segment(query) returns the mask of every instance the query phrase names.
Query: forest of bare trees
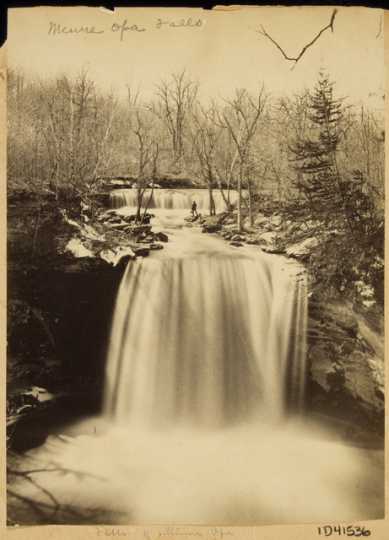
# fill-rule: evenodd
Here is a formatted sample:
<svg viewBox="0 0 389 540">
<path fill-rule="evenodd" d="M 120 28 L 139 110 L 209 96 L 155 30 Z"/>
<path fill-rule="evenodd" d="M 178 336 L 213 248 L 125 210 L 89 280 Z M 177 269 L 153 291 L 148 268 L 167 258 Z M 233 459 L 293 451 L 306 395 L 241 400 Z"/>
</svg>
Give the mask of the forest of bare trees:
<svg viewBox="0 0 389 540">
<path fill-rule="evenodd" d="M 76 77 L 62 76 L 49 80 L 31 79 L 18 70 L 8 70 L 8 189 L 34 193 L 51 193 L 59 202 L 64 195 L 87 197 L 100 190 L 100 178 L 127 177 L 133 180 L 138 192 L 138 220 L 145 214 L 154 188 L 163 187 L 163 178 L 169 175 L 189 179 L 190 186 L 208 188 L 210 213 L 215 214 L 213 195 L 216 190 L 222 194 L 227 211 L 236 211 L 237 229 L 252 225 L 256 214 L 262 211 L 264 199 L 270 199 L 291 218 L 314 222 L 320 229 L 333 232 L 327 247 L 339 261 L 339 252 L 349 258 L 341 249 L 359 245 L 353 257 L 369 265 L 377 253 L 382 255 L 384 166 L 384 131 L 382 114 L 337 96 L 336 86 L 327 74 L 319 73 L 316 86 L 293 95 L 274 98 L 264 80 L 254 93 L 238 87 L 232 96 L 216 99 L 201 97 L 201 85 L 186 72 L 174 73 L 155 83 L 153 99 L 145 99 L 142 93 L 129 85 L 125 97 L 102 91 L 84 69 Z M 229 196 L 232 189 L 239 191 L 235 210 Z M 348 265 L 347 274 L 354 266 Z"/>
</svg>

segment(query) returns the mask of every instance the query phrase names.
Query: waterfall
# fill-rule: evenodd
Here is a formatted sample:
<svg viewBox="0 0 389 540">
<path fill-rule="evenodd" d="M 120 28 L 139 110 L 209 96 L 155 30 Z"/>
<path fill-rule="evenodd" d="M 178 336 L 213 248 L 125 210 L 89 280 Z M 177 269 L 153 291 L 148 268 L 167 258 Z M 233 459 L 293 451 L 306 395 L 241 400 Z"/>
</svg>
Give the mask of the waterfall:
<svg viewBox="0 0 389 540">
<path fill-rule="evenodd" d="M 305 371 L 306 293 L 305 276 L 289 275 L 277 257 L 266 255 L 256 256 L 212 253 L 184 258 L 151 258 L 129 262 L 121 282 L 115 308 L 107 362 L 105 410 L 114 420 L 134 423 L 143 426 L 161 426 L 181 423 L 213 427 L 243 421 L 258 414 L 268 419 L 284 417 L 289 410 L 301 409 L 304 401 Z"/>
<path fill-rule="evenodd" d="M 181 189 L 177 190 L 169 189 L 155 189 L 148 208 L 180 210 L 190 210 L 193 202 L 196 202 L 198 211 L 204 213 L 209 211 L 209 192 L 205 189 Z M 136 208 L 137 204 L 137 189 L 119 189 L 113 191 L 110 195 L 110 205 L 114 208 L 119 208 L 127 206 Z M 222 194 L 218 191 L 213 191 L 213 197 L 215 204 L 215 208 L 217 213 L 225 211 L 226 207 Z M 231 204 L 235 203 L 237 199 L 237 195 L 235 191 L 230 191 L 230 200 Z M 145 193 L 144 202 L 148 201 L 149 193 Z"/>
</svg>

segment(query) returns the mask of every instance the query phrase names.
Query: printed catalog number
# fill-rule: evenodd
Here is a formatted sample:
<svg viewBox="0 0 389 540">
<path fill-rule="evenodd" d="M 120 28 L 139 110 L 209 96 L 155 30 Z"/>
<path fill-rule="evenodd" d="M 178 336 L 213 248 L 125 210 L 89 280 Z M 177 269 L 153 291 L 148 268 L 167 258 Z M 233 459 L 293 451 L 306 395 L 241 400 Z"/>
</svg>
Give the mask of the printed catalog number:
<svg viewBox="0 0 389 540">
<path fill-rule="evenodd" d="M 334 535 L 339 535 L 361 537 L 366 537 L 371 535 L 371 531 L 363 526 L 356 526 L 352 525 L 346 526 L 339 526 L 341 525 L 333 526 L 327 525 L 318 527 L 318 534 L 324 536 L 328 537 Z"/>
</svg>

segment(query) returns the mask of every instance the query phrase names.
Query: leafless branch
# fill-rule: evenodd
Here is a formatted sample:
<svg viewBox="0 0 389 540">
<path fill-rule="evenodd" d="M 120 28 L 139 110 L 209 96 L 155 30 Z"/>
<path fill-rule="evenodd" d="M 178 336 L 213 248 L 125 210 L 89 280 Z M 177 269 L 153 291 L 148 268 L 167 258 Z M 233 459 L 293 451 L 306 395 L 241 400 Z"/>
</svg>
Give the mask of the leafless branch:
<svg viewBox="0 0 389 540">
<path fill-rule="evenodd" d="M 337 12 L 337 9 L 334 9 L 331 16 L 330 21 L 325 27 L 323 27 L 313 39 L 303 47 L 298 55 L 294 57 L 293 56 L 289 56 L 273 37 L 268 34 L 263 26 L 261 24 L 261 30 L 258 30 L 258 33 L 268 38 L 276 47 L 280 51 L 284 58 L 288 61 L 294 62 L 292 70 L 298 62 L 309 48 L 314 45 L 314 44 L 326 30 L 330 29 L 332 33 L 333 31 L 334 23 Z"/>
</svg>

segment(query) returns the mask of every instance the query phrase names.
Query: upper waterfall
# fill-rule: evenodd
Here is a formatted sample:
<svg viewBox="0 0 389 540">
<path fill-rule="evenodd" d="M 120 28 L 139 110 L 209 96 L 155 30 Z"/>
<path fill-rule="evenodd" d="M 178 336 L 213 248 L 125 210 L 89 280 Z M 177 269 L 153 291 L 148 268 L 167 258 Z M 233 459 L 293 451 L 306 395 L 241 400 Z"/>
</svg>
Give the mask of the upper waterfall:
<svg viewBox="0 0 389 540">
<path fill-rule="evenodd" d="M 179 210 L 190 210 L 192 203 L 195 201 L 200 212 L 209 212 L 209 193 L 207 189 L 154 189 L 148 208 Z M 113 191 L 110 195 L 110 205 L 114 208 L 118 208 L 126 206 L 136 208 L 137 204 L 137 191 L 134 187 L 130 189 L 118 189 Z M 221 212 L 226 210 L 226 203 L 220 191 L 214 190 L 213 197 L 216 212 Z M 237 193 L 234 191 L 230 191 L 229 196 L 231 205 L 237 201 Z M 143 205 L 147 202 L 150 195 L 148 192 L 144 198 Z"/>
</svg>

